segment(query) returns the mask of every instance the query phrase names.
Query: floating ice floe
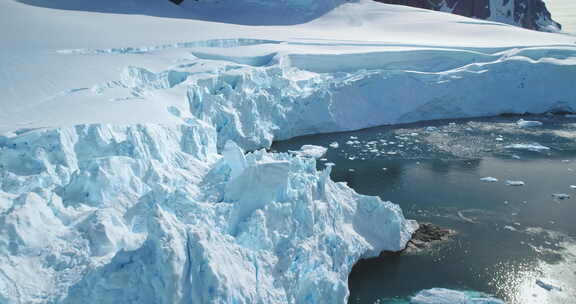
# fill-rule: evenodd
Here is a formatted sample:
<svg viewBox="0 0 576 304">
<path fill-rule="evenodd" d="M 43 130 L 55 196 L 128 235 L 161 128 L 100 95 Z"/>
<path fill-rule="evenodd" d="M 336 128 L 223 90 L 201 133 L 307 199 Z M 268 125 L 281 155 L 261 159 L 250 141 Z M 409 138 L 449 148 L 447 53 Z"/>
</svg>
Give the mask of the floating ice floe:
<svg viewBox="0 0 576 304">
<path fill-rule="evenodd" d="M 292 153 L 301 156 L 305 157 L 309 157 L 318 159 L 322 157 L 326 152 L 327 148 L 321 146 L 313 145 L 303 145 L 300 150 L 296 151 L 289 151 Z"/>
<path fill-rule="evenodd" d="M 519 128 L 523 128 L 538 127 L 543 125 L 543 123 L 538 121 L 530 121 L 522 119 L 521 119 L 517 121 L 516 124 Z"/>
<path fill-rule="evenodd" d="M 576 185 L 570 185 L 571 190 L 572 189 L 576 189 Z"/>
<path fill-rule="evenodd" d="M 332 148 L 337 148 L 339 147 L 339 143 L 337 142 L 332 142 L 329 146 Z"/>
<path fill-rule="evenodd" d="M 511 180 L 507 180 L 506 183 L 507 186 L 524 186 L 525 184 L 525 182 L 523 181 L 517 181 Z"/>
<path fill-rule="evenodd" d="M 551 196 L 555 199 L 563 200 L 568 199 L 569 199 L 572 197 L 568 194 L 562 193 L 556 193 Z"/>
<path fill-rule="evenodd" d="M 504 229 L 512 231 L 517 231 L 517 230 L 516 228 L 512 226 L 507 225 L 503 227 Z"/>
<path fill-rule="evenodd" d="M 425 130 L 428 132 L 434 132 L 438 130 L 438 128 L 436 127 L 429 126 L 428 128 L 427 126 Z"/>
<path fill-rule="evenodd" d="M 498 179 L 494 177 L 484 177 L 480 179 L 480 180 L 484 182 L 488 182 L 492 183 L 494 182 L 498 182 Z"/>
<path fill-rule="evenodd" d="M 552 290 L 562 291 L 562 288 L 551 284 L 543 281 L 539 279 L 537 279 L 536 282 L 536 284 L 542 288 L 547 290 L 548 291 L 554 291 Z"/>
<path fill-rule="evenodd" d="M 535 144 L 513 144 L 505 146 L 506 149 L 517 150 L 523 150 L 527 151 L 540 152 L 548 151 L 551 149 L 550 148 L 537 143 L 533 143 Z"/>
<path fill-rule="evenodd" d="M 504 304 L 504 302 L 498 299 L 494 298 L 482 293 L 470 291 L 460 291 L 441 288 L 434 288 L 421 291 L 410 299 L 410 304 Z"/>
</svg>

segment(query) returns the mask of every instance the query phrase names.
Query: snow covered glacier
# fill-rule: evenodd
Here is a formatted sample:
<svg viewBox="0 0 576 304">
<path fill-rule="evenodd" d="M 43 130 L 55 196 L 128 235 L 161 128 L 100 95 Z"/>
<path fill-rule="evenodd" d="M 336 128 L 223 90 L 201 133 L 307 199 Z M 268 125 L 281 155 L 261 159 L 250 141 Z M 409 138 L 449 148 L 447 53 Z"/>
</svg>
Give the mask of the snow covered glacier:
<svg viewBox="0 0 576 304">
<path fill-rule="evenodd" d="M 375 197 L 362 196 L 343 184 L 330 181 L 330 168 L 317 172 L 315 159 L 301 155 L 269 153 L 264 150 L 272 141 L 306 134 L 357 129 L 371 126 L 428 119 L 576 109 L 576 37 L 542 33 L 445 14 L 415 9 L 362 1 L 339 5 L 321 17 L 304 24 L 251 26 L 183 17 L 180 6 L 146 0 L 139 4 L 155 9 L 143 10 L 131 1 L 109 2 L 118 11 L 105 11 L 107 1 L 71 7 L 68 0 L 59 0 L 49 9 L 45 1 L 0 2 L 2 28 L 22 28 L 20 32 L 1 31 L 7 46 L 0 51 L 3 64 L 0 87 L 0 202 L 0 303 L 346 303 L 348 273 L 357 259 L 376 255 L 382 250 L 401 250 L 417 224 L 404 218 L 398 206 Z"/>
</svg>

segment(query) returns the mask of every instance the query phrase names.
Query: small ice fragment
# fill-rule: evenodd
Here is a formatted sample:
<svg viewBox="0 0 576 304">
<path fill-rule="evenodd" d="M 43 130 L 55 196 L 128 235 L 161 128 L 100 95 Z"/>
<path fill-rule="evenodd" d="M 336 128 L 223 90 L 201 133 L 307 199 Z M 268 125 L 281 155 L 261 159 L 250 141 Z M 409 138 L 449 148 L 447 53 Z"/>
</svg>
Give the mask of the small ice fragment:
<svg viewBox="0 0 576 304">
<path fill-rule="evenodd" d="M 389 155 L 395 155 L 398 153 L 394 151 L 390 151 L 386 153 Z"/>
<path fill-rule="evenodd" d="M 355 136 L 351 136 L 348 138 L 353 139 L 359 139 Z"/>
<path fill-rule="evenodd" d="M 480 179 L 480 180 L 484 182 L 488 182 L 492 183 L 494 182 L 498 182 L 498 179 L 494 177 L 484 177 Z"/>
<path fill-rule="evenodd" d="M 347 141 L 346 144 L 349 145 L 353 145 L 354 143 L 354 141 Z"/>
<path fill-rule="evenodd" d="M 503 202 L 506 206 L 507 205 L 509 204 L 509 200 L 508 202 L 507 200 Z"/>
<path fill-rule="evenodd" d="M 449 126 L 454 126 L 457 124 L 455 122 L 451 122 L 450 121 Z"/>
<path fill-rule="evenodd" d="M 507 225 L 503 227 L 505 228 L 503 229 L 506 229 L 512 231 L 517 231 L 517 230 L 516 228 L 512 226 Z"/>
<path fill-rule="evenodd" d="M 548 291 L 556 290 L 561 291 L 562 291 L 562 288 L 555 286 L 549 283 L 547 283 L 539 279 L 537 279 L 536 282 L 536 284 L 542 288 L 547 290 Z"/>
<path fill-rule="evenodd" d="M 560 162 L 567 163 L 572 162 L 569 160 L 563 160 Z"/>
<path fill-rule="evenodd" d="M 332 142 L 329 146 L 333 148 L 338 148 L 339 147 L 339 143 L 337 142 Z"/>
<path fill-rule="evenodd" d="M 525 184 L 525 182 L 523 181 L 517 181 L 511 180 L 507 180 L 506 183 L 507 186 L 524 186 Z"/>
<path fill-rule="evenodd" d="M 514 154 L 513 156 L 512 154 L 512 158 L 515 159 L 521 159 L 520 156 Z"/>
<path fill-rule="evenodd" d="M 455 304 L 474 303 L 481 304 L 479 303 L 488 304 L 504 304 L 504 302 L 500 300 L 483 293 L 468 291 L 460 291 L 441 288 L 431 288 L 433 289 L 423 290 L 419 292 L 409 300 L 409 303 L 414 304 L 448 304 L 446 303 Z"/>
<path fill-rule="evenodd" d="M 327 149 L 327 148 L 321 146 L 311 145 L 303 145 L 300 150 L 296 151 L 290 151 L 290 152 L 303 157 L 307 157 L 316 158 L 316 159 L 320 158 L 326 153 Z"/>
<path fill-rule="evenodd" d="M 526 128 L 542 126 L 543 124 L 542 122 L 536 121 L 529 121 L 522 119 L 521 119 L 517 121 L 516 124 L 519 128 Z"/>
<path fill-rule="evenodd" d="M 561 193 L 556 193 L 551 196 L 555 199 L 563 200 L 568 199 L 570 199 L 570 195 L 569 194 Z"/>
<path fill-rule="evenodd" d="M 570 185 L 571 190 L 572 189 L 576 189 L 576 185 Z"/>
<path fill-rule="evenodd" d="M 498 137 L 494 140 L 498 141 L 502 141 L 505 140 L 501 137 Z"/>
<path fill-rule="evenodd" d="M 429 126 L 428 128 L 427 126 L 425 130 L 428 132 L 433 132 L 438 130 L 438 128 L 436 127 Z"/>
<path fill-rule="evenodd" d="M 519 150 L 525 150 L 529 151 L 538 152 L 548 151 L 551 149 L 550 148 L 537 143 L 533 143 L 535 144 L 514 144 L 506 146 L 505 147 L 506 149 Z"/>
<path fill-rule="evenodd" d="M 326 162 L 327 160 L 327 158 L 321 158 L 320 161 Z"/>
<path fill-rule="evenodd" d="M 347 171 L 353 172 L 356 170 L 352 168 Z"/>
<path fill-rule="evenodd" d="M 414 137 L 420 135 L 418 133 L 414 132 L 409 134 L 411 135 L 409 136 L 413 136 Z"/>
<path fill-rule="evenodd" d="M 329 162 L 325 163 L 326 168 L 327 167 L 330 167 L 335 166 L 335 163 L 331 162 Z"/>
<path fill-rule="evenodd" d="M 387 171 L 385 170 L 389 170 L 386 168 L 382 168 L 382 170 Z"/>
</svg>

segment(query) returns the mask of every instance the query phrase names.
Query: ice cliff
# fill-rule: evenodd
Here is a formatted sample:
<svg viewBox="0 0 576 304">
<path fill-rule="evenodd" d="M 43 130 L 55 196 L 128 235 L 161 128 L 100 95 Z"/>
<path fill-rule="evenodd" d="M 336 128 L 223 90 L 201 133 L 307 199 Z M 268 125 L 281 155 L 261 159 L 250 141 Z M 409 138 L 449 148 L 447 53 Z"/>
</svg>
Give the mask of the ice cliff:
<svg viewBox="0 0 576 304">
<path fill-rule="evenodd" d="M 377 254 L 382 250 L 400 250 L 415 228 L 415 223 L 405 220 L 398 206 L 378 199 L 357 194 L 345 185 L 330 181 L 329 169 L 317 173 L 315 159 L 282 154 L 272 154 L 261 150 L 246 154 L 233 142 L 226 142 L 222 158 L 216 154 L 215 129 L 200 122 L 193 124 L 179 126 L 137 125 L 128 126 L 82 125 L 70 128 L 31 131 L 12 138 L 2 138 L 0 156 L 2 165 L 0 171 L 0 295 L 3 303 L 323 303 L 342 303 L 347 295 L 347 276 L 354 263 L 360 258 Z"/>
</svg>

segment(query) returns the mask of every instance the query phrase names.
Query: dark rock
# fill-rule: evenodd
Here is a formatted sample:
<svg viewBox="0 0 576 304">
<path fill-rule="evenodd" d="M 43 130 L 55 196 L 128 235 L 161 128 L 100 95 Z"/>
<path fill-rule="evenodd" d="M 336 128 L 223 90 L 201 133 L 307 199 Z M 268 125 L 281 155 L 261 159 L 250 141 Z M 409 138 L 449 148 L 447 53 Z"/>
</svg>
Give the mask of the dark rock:
<svg viewBox="0 0 576 304">
<path fill-rule="evenodd" d="M 429 223 L 421 223 L 418 229 L 413 235 L 411 240 L 408 242 L 406 247 L 404 251 L 409 253 L 414 252 L 418 252 L 429 248 L 436 244 L 447 240 L 456 233 L 454 230 L 446 229 L 440 227 L 436 225 Z"/>
<path fill-rule="evenodd" d="M 451 12 L 455 14 L 473 18 L 497 21 L 519 26 L 529 29 L 544 31 L 560 31 L 561 25 L 553 20 L 543 0 L 499 0 L 496 5 L 492 5 L 490 0 L 377 0 L 375 1 L 391 4 L 397 4 L 433 10 Z"/>
</svg>

